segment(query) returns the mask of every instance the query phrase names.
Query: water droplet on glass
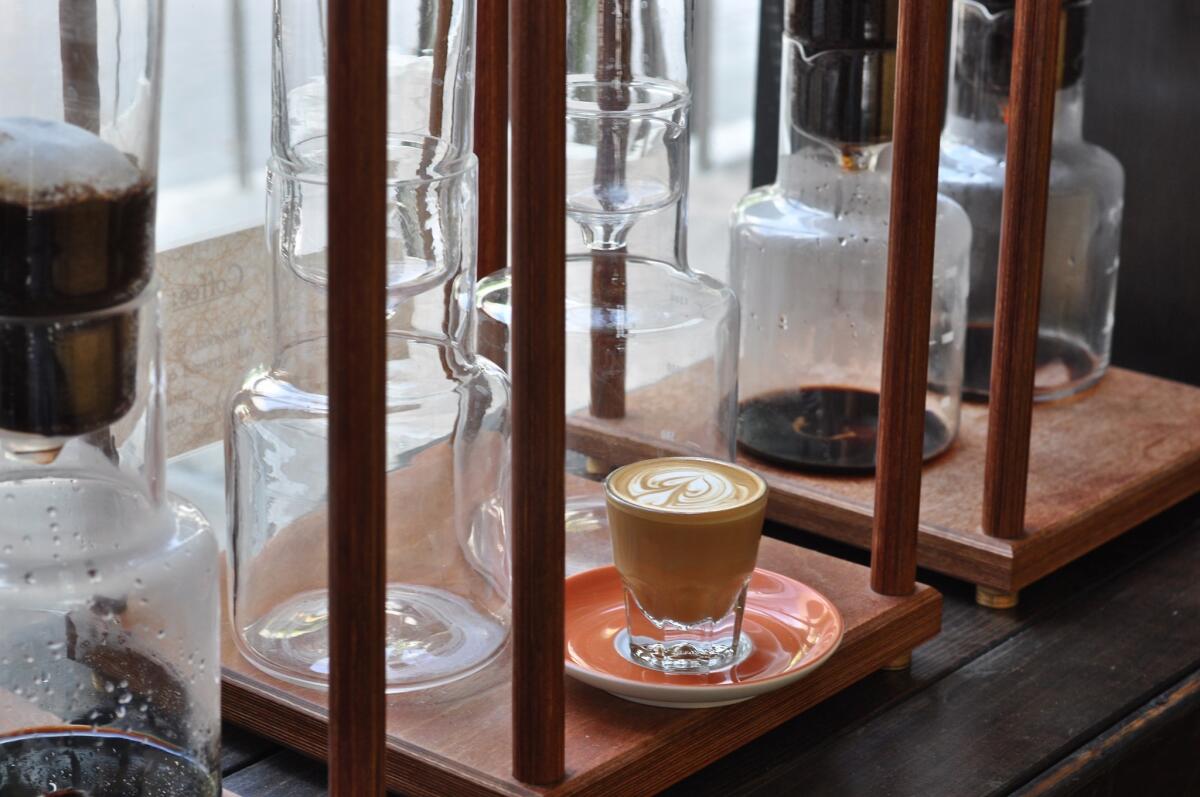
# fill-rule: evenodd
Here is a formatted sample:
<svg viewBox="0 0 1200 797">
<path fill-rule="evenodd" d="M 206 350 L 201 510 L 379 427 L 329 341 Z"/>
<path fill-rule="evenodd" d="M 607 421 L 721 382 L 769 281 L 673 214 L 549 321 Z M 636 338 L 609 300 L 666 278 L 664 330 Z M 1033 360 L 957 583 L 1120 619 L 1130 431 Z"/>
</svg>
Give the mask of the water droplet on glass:
<svg viewBox="0 0 1200 797">
<path fill-rule="evenodd" d="M 778 326 L 780 330 L 785 331 L 789 328 L 788 318 L 784 315 L 779 315 Z"/>
<path fill-rule="evenodd" d="M 103 688 L 106 693 L 110 693 L 114 692 L 115 688 L 115 684 L 111 682 L 105 682 Z"/>
<path fill-rule="evenodd" d="M 13 546 L 10 544 L 5 544 L 2 549 L 4 554 L 10 554 L 13 550 Z"/>
<path fill-rule="evenodd" d="M 159 630 L 156 635 L 159 640 L 160 638 L 160 640 L 165 638 L 166 634 L 165 630 Z"/>
<path fill-rule="evenodd" d="M 96 583 L 101 581 L 102 577 L 100 573 L 96 568 L 90 568 L 87 570 L 87 574 L 91 582 Z"/>
<path fill-rule="evenodd" d="M 123 705 L 129 704 L 132 700 L 132 695 L 128 692 L 124 692 L 126 693 L 121 694 L 117 699 L 118 704 Z"/>
<path fill-rule="evenodd" d="M 25 582 L 30 585 L 36 584 L 36 578 L 32 572 L 26 572 L 24 578 Z"/>
<path fill-rule="evenodd" d="M 847 238 L 839 235 L 838 240 L 839 246 L 843 247 L 847 246 L 848 242 Z"/>
<path fill-rule="evenodd" d="M 12 502 L 15 500 L 15 496 L 11 493 L 7 493 L 4 497 L 5 502 Z"/>
<path fill-rule="evenodd" d="M 126 714 L 126 710 L 125 706 L 119 705 L 115 710 L 114 715 L 119 719 L 124 718 Z"/>
<path fill-rule="evenodd" d="M 49 506 L 47 509 L 47 514 L 50 518 L 54 518 L 57 514 L 57 509 L 53 506 Z"/>
</svg>

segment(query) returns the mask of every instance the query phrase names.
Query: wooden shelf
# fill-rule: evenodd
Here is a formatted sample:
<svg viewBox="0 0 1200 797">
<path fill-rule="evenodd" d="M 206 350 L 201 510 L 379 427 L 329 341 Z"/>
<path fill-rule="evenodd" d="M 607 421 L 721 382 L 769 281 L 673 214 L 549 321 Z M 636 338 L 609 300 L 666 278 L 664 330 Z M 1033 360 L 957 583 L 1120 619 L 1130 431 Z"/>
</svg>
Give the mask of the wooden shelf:
<svg viewBox="0 0 1200 797">
<path fill-rule="evenodd" d="M 1034 407 L 1024 537 L 1008 541 L 983 534 L 981 520 L 987 428 L 987 406 L 964 403 L 959 438 L 951 450 L 924 467 L 918 552 L 920 566 L 1000 591 L 1017 591 L 1200 490 L 1200 389 L 1114 367 L 1094 388 L 1068 400 Z M 770 519 L 868 549 L 874 498 L 874 477 L 827 476 L 784 470 L 742 454 L 739 461 L 763 474 L 772 491 L 768 512 Z M 619 437 L 620 424 L 572 415 L 569 428 L 569 447 L 597 457 L 615 452 L 623 462 L 665 452 L 662 441 Z M 629 394 L 627 419 L 665 405 L 686 409 L 688 392 L 686 371 L 672 381 Z"/>
<path fill-rule="evenodd" d="M 508 656 L 467 680 L 446 687 L 389 698 L 387 706 L 387 787 L 414 795 L 560 795 L 653 794 L 840 691 L 935 635 L 940 628 L 941 596 L 922 584 L 909 598 L 887 597 L 871 592 L 867 568 L 764 537 L 759 565 L 803 581 L 824 593 L 837 605 L 847 625 L 842 646 L 823 667 L 791 686 L 744 703 L 716 709 L 688 710 L 656 708 L 627 702 L 569 679 L 566 690 L 566 779 L 554 787 L 540 788 L 520 783 L 511 777 L 511 662 Z M 224 716 L 229 720 L 311 756 L 324 759 L 327 749 L 327 693 L 290 685 L 263 674 L 239 656 L 227 623 L 223 640 Z"/>
</svg>

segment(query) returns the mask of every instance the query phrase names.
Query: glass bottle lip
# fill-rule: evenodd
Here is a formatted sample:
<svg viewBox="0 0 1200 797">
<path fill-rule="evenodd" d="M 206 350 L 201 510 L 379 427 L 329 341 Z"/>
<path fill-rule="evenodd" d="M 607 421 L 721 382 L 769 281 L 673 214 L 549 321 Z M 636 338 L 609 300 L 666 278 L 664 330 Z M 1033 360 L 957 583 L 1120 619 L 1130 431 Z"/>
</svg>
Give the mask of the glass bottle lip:
<svg viewBox="0 0 1200 797">
<path fill-rule="evenodd" d="M 573 117 L 600 118 L 666 114 L 678 110 L 685 109 L 692 103 L 690 89 L 685 83 L 657 78 L 636 78 L 631 81 L 616 82 L 615 87 L 628 90 L 632 94 L 628 106 L 619 110 L 602 109 L 591 99 L 586 96 L 587 91 L 608 88 L 614 85 L 597 81 L 594 76 L 583 74 L 567 76 L 567 115 Z"/>
<path fill-rule="evenodd" d="M 7 325 L 25 325 L 34 326 L 52 324 L 88 323 L 113 317 L 137 315 L 149 304 L 158 301 L 161 287 L 160 281 L 156 275 L 152 275 L 150 279 L 137 294 L 116 304 L 90 310 L 60 313 L 41 313 L 30 315 L 0 314 L 0 323 Z"/>
<path fill-rule="evenodd" d="M 450 158 L 435 158 L 428 163 L 423 163 L 421 157 L 413 157 L 415 152 L 424 152 L 423 146 L 431 142 L 440 142 L 435 138 L 421 136 L 415 137 L 402 134 L 388 134 L 389 156 L 399 151 L 405 155 L 398 163 L 414 168 L 398 170 L 395 161 L 389 162 L 389 173 L 385 179 L 388 184 L 432 184 L 461 177 L 477 168 L 478 158 L 473 152 Z M 328 184 L 327 148 L 311 147 L 312 158 L 290 158 L 282 155 L 271 155 L 267 161 L 267 168 L 271 176 L 288 181 L 320 186 Z M 328 139 L 325 135 L 305 140 L 302 144 Z"/>
</svg>

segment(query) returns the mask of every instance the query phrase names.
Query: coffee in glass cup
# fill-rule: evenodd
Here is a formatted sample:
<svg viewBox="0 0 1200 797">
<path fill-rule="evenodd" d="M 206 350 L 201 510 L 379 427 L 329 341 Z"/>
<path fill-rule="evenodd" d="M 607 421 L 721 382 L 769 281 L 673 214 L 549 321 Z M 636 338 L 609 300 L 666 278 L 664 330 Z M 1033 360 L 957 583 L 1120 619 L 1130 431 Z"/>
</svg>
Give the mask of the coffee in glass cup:
<svg viewBox="0 0 1200 797">
<path fill-rule="evenodd" d="M 761 477 L 738 465 L 703 458 L 671 457 L 635 462 L 613 471 L 604 483 L 615 564 L 624 585 L 629 653 L 634 662 L 665 672 L 707 672 L 733 664 L 749 653 L 749 641 L 740 634 L 746 591 L 755 566 L 767 500 L 767 488 Z"/>
</svg>

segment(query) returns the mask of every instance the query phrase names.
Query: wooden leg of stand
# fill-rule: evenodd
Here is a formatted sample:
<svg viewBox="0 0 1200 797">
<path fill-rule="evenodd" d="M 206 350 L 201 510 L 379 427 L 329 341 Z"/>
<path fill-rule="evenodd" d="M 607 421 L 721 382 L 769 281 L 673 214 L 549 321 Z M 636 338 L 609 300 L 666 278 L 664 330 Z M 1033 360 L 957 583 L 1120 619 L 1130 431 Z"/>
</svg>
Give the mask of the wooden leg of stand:
<svg viewBox="0 0 1200 797">
<path fill-rule="evenodd" d="M 912 664 L 912 654 L 911 651 L 895 658 L 886 663 L 882 669 L 885 671 L 904 671 L 910 669 Z"/>
<path fill-rule="evenodd" d="M 997 590 L 982 586 L 976 586 L 976 603 L 983 607 L 999 610 L 1005 610 L 1014 608 L 1018 605 L 1019 591 L 1010 591 Z"/>
</svg>

